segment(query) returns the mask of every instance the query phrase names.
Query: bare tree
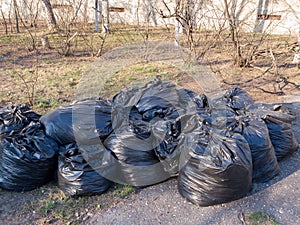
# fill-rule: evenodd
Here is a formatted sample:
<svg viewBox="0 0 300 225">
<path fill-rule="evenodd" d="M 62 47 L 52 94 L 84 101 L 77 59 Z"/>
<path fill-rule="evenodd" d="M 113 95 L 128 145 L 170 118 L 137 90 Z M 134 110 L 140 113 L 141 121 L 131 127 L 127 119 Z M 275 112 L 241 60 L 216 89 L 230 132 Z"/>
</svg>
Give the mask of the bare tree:
<svg viewBox="0 0 300 225">
<path fill-rule="evenodd" d="M 58 27 L 53 11 L 52 4 L 51 6 L 50 0 L 42 0 L 45 6 L 46 10 L 47 18 L 47 22 L 49 30 L 56 30 Z"/>
<path fill-rule="evenodd" d="M 175 18 L 175 42 L 177 45 L 179 41 L 179 37 L 180 29 L 183 28 L 183 32 L 186 34 L 189 48 L 193 54 L 195 51 L 194 38 L 193 33 L 194 29 L 192 21 L 193 20 L 191 12 L 194 6 L 194 1 L 190 0 L 186 0 L 182 1 L 180 0 L 176 0 L 175 7 L 174 9 L 171 9 L 169 5 L 164 1 L 162 1 L 162 2 L 164 6 L 164 10 L 160 9 L 157 9 L 157 10 L 159 14 L 162 18 Z"/>
<path fill-rule="evenodd" d="M 231 35 L 231 39 L 233 43 L 235 52 L 234 59 L 234 64 L 242 67 L 243 65 L 244 67 L 246 63 L 244 58 L 243 60 L 241 53 L 241 50 L 238 38 L 238 31 L 236 21 L 237 21 L 234 15 L 234 14 L 229 12 L 229 5 L 227 0 L 223 0 L 224 2 L 225 10 L 225 14 L 229 23 L 230 31 Z"/>
<path fill-rule="evenodd" d="M 224 6 L 225 17 L 228 23 L 230 32 L 231 41 L 234 51 L 233 57 L 234 65 L 241 67 L 247 67 L 252 66 L 254 56 L 256 55 L 263 43 L 267 40 L 270 35 L 270 31 L 269 29 L 272 25 L 272 21 L 266 24 L 257 22 L 258 18 L 257 17 L 254 25 L 247 19 L 253 15 L 257 16 L 260 12 L 261 9 L 256 7 L 251 10 L 251 4 L 253 7 L 254 2 L 244 0 L 242 1 L 234 0 L 230 1 L 226 0 L 223 0 Z M 252 27 L 254 26 L 254 32 L 248 33 L 245 31 L 245 27 Z M 258 9 L 257 15 L 255 13 Z M 244 13 L 243 17 L 240 15 Z M 268 5 L 266 2 L 266 8 Z M 262 2 L 260 0 L 259 4 Z M 265 8 L 265 13 L 267 12 Z"/>
<path fill-rule="evenodd" d="M 36 50 L 36 36 L 32 31 L 30 26 L 29 28 L 26 24 L 26 22 L 22 16 L 20 12 L 20 7 L 22 10 L 22 7 L 17 5 L 16 0 L 14 0 L 15 4 L 14 2 L 15 7 L 14 5 L 15 15 L 17 19 L 18 17 L 18 30 L 19 28 L 19 20 L 23 26 L 26 30 L 30 37 L 29 41 L 29 45 L 27 45 L 27 41 L 28 39 L 26 37 L 25 45 L 29 51 L 33 51 Z M 26 17 L 25 18 L 26 20 Z"/>
<path fill-rule="evenodd" d="M 40 7 L 40 1 L 30 0 L 23 0 L 22 10 L 19 10 L 19 14 L 21 11 L 21 15 L 26 22 L 30 24 L 30 27 L 37 27 L 37 21 L 39 13 Z"/>
<path fill-rule="evenodd" d="M 210 49 L 214 47 L 224 29 L 224 22 L 220 22 L 216 29 L 214 29 L 212 33 L 211 27 L 207 27 L 207 22 L 208 18 L 206 17 L 207 11 L 202 11 L 199 9 L 203 8 L 204 0 L 183 0 L 185 1 L 176 0 L 175 5 L 169 4 L 162 0 L 162 6 L 157 5 L 156 8 L 157 13 L 164 19 L 172 18 L 175 19 L 175 44 L 179 46 L 179 39 L 180 33 L 183 33 L 185 36 L 184 42 L 186 43 L 190 51 L 190 60 L 197 61 L 205 56 L 205 55 Z M 218 16 L 217 12 L 215 16 Z M 218 11 L 214 8 L 213 10 Z M 214 21 L 218 21 L 217 19 Z"/>
<path fill-rule="evenodd" d="M 73 55 L 73 50 L 76 44 L 77 40 L 84 28 L 85 27 L 81 27 L 77 26 L 79 25 L 78 21 L 79 15 L 82 9 L 84 10 L 85 4 L 85 0 L 65 0 L 64 4 L 60 4 L 56 5 L 56 17 L 59 22 L 59 30 L 57 33 L 61 38 L 61 40 L 57 49 L 59 54 L 63 55 L 64 56 L 68 56 Z"/>
</svg>

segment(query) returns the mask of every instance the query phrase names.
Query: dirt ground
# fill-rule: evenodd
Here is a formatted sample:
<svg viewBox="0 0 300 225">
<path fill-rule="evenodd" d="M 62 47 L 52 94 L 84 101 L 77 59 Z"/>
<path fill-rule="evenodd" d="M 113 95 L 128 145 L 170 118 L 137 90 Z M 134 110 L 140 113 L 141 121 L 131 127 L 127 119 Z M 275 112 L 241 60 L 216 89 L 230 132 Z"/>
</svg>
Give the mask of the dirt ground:
<svg viewBox="0 0 300 225">
<path fill-rule="evenodd" d="M 264 211 L 263 218 L 270 216 L 280 224 L 300 224 L 299 195 L 299 175 L 300 156 L 298 151 L 291 157 L 280 163 L 281 175 L 266 184 L 255 186 L 250 194 L 245 198 L 231 203 L 213 207 L 201 208 L 191 204 L 178 195 L 175 178 L 164 183 L 140 190 L 136 190 L 131 187 L 117 185 L 101 196 L 92 196 L 73 198 L 67 196 L 52 182 L 38 189 L 23 193 L 18 193 L 0 189 L 0 218 L 1 224 L 127 224 L 249 224 L 248 216 L 259 211 Z M 40 49 L 31 53 L 17 36 L 0 35 L 0 107 L 15 103 L 33 103 L 33 108 L 38 112 L 43 114 L 61 105 L 69 103 L 76 99 L 76 90 L 81 79 L 95 59 L 85 54 L 81 54 L 64 57 L 55 49 Z M 259 55 L 252 68 L 237 68 L 232 65 L 230 54 L 218 48 L 203 60 L 223 90 L 235 86 L 239 86 L 247 91 L 256 102 L 295 102 L 300 101 L 300 71 L 296 65 L 291 63 L 294 52 L 287 47 L 283 52 L 281 48 L 276 52 L 277 62 L 276 66 L 272 65 L 269 54 Z M 120 72 L 112 75 L 109 85 L 102 96 L 109 97 L 128 84 L 123 80 L 135 81 L 160 75 L 164 78 L 177 84 L 200 93 L 199 84 L 195 84 L 194 80 L 180 72 L 177 68 L 156 64 L 139 62 L 131 67 L 125 68 Z M 265 224 L 272 224 L 272 220 L 267 219 Z M 300 137 L 300 131 L 296 137 Z"/>
</svg>

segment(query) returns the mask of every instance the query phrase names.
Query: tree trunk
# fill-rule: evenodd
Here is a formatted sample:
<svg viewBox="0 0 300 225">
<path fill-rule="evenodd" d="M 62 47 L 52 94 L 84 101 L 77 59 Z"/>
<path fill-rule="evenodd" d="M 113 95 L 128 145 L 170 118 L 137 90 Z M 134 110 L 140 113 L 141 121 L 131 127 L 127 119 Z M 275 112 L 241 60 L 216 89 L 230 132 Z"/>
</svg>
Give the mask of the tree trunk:
<svg viewBox="0 0 300 225">
<path fill-rule="evenodd" d="M 19 19 L 18 10 L 17 6 L 18 8 L 16 0 L 13 1 L 14 7 L 15 20 L 16 24 L 16 33 L 17 33 L 21 32 L 19 30 Z"/>
<path fill-rule="evenodd" d="M 37 22 L 39 11 L 39 5 L 40 1 L 38 1 L 35 6 L 35 11 L 31 19 L 30 26 L 33 27 L 37 28 Z M 32 12 L 34 10 L 32 6 L 32 10 L 31 8 Z"/>
<path fill-rule="evenodd" d="M 236 24 L 234 17 L 230 15 L 229 10 L 229 5 L 227 1 L 228 0 L 224 0 L 225 9 L 225 13 L 227 18 L 229 22 L 231 37 L 234 47 L 235 53 L 234 60 L 234 64 L 237 66 L 242 67 L 246 65 L 246 61 L 243 58 L 241 53 L 241 49 L 238 38 L 238 32 Z"/>
<path fill-rule="evenodd" d="M 175 27 L 174 25 L 175 29 L 175 46 L 179 46 L 180 31 L 180 24 L 177 18 L 175 21 Z"/>
<path fill-rule="evenodd" d="M 58 28 L 57 24 L 53 11 L 50 1 L 51 0 L 42 0 L 46 8 L 47 19 L 48 29 L 51 30 L 56 30 Z"/>
<path fill-rule="evenodd" d="M 5 34 L 8 34 L 8 28 L 6 19 L 2 10 L 1 8 L 1 13 L 3 21 L 3 25 L 5 30 Z"/>
<path fill-rule="evenodd" d="M 109 14 L 109 1 L 107 0 L 102 0 L 102 14 L 103 18 L 102 23 L 102 33 L 110 33 L 110 29 Z"/>
<path fill-rule="evenodd" d="M 43 48 L 47 49 L 51 49 L 48 37 L 47 35 L 43 35 L 42 37 L 41 35 L 41 41 Z"/>
<path fill-rule="evenodd" d="M 99 13 L 98 9 L 100 8 L 99 6 L 100 2 L 99 0 L 95 0 L 95 7 L 94 11 L 95 15 L 94 14 L 95 18 L 95 32 L 98 32 L 99 28 Z"/>
<path fill-rule="evenodd" d="M 84 8 L 83 17 L 84 17 L 83 21 L 84 19 L 84 27 L 87 26 L 88 20 L 88 1 L 85 1 Z"/>
</svg>

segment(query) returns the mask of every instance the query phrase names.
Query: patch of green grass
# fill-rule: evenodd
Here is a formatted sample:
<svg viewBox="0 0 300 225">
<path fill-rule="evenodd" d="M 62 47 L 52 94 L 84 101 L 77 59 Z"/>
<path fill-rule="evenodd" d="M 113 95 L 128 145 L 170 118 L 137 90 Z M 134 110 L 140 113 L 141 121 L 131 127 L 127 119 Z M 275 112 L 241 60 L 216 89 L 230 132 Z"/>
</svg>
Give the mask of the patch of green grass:
<svg viewBox="0 0 300 225">
<path fill-rule="evenodd" d="M 250 216 L 249 214 L 248 219 L 251 225 L 279 225 L 275 220 L 274 218 L 262 211 L 255 211 L 257 212 L 253 212 Z"/>
<path fill-rule="evenodd" d="M 5 35 L 0 35 L 0 42 L 5 43 L 11 43 L 12 37 L 12 35 L 10 34 L 3 34 Z"/>
<path fill-rule="evenodd" d="M 117 183 L 116 188 L 113 192 L 113 194 L 115 197 L 124 198 L 128 196 L 129 195 L 134 192 L 134 188 L 133 187 L 129 185 L 124 185 L 118 184 Z"/>
<path fill-rule="evenodd" d="M 56 202 L 53 200 L 49 200 L 49 201 L 44 204 L 44 205 L 40 207 L 40 211 L 42 214 L 46 214 L 52 210 L 56 207 Z"/>
<path fill-rule="evenodd" d="M 156 68 L 150 68 L 152 67 L 148 68 L 147 68 L 146 72 L 149 73 L 157 73 L 158 72 Z"/>
<path fill-rule="evenodd" d="M 15 78 L 16 74 L 16 71 L 14 70 L 6 70 L 7 75 L 11 78 Z"/>
<path fill-rule="evenodd" d="M 122 70 L 118 70 L 116 73 L 109 77 L 106 81 L 102 90 L 100 90 L 100 96 L 104 98 L 110 98 L 119 91 L 127 87 L 130 88 L 137 86 L 138 87 L 144 86 L 148 82 L 153 80 L 156 76 L 160 76 L 163 80 L 168 81 L 173 81 L 174 83 L 178 83 L 178 75 L 180 71 L 179 69 L 173 66 L 161 63 L 139 63 L 126 67 Z"/>
<path fill-rule="evenodd" d="M 55 224 L 61 225 L 64 224 L 81 224 L 86 217 L 88 213 L 92 213 L 98 211 L 100 211 L 110 206 L 115 202 L 118 202 L 128 195 L 133 192 L 133 188 L 131 186 L 123 185 L 117 185 L 113 187 L 104 193 L 100 195 L 71 197 L 64 194 L 64 192 L 58 188 L 56 184 L 51 182 L 51 183 L 34 190 L 32 194 L 32 198 L 19 208 L 21 209 L 18 212 L 20 216 L 27 215 L 35 210 L 35 214 L 39 219 L 38 224 L 49 224 L 49 221 L 56 220 Z"/>
<path fill-rule="evenodd" d="M 155 65 L 147 64 L 137 64 L 139 65 L 135 65 L 131 67 L 132 70 L 138 72 L 149 73 L 153 73 L 158 72 L 157 66 L 156 68 Z"/>
<path fill-rule="evenodd" d="M 88 212 L 85 210 L 97 209 L 102 208 L 97 201 L 97 196 L 92 196 L 78 197 L 76 198 L 67 196 L 56 186 L 44 186 L 39 189 L 35 190 L 35 196 L 32 200 L 22 207 L 20 211 L 21 215 L 24 215 L 34 210 L 37 213 L 45 220 L 52 218 L 56 218 L 61 222 L 58 224 L 78 224 L 82 219 L 82 217 Z"/>
<path fill-rule="evenodd" d="M 17 34 L 6 34 L 0 35 L 0 43 L 11 44 L 23 46 L 27 44 L 29 35 L 25 33 L 19 33 Z"/>
<path fill-rule="evenodd" d="M 38 98 L 35 102 L 34 104 L 34 108 L 38 108 L 43 109 L 48 108 L 52 108 L 60 106 L 61 104 L 58 100 L 54 99 L 53 98 L 49 99 Z"/>
<path fill-rule="evenodd" d="M 132 70 L 137 71 L 144 71 L 145 67 L 145 65 L 141 65 L 139 64 L 137 65 L 133 65 L 131 68 Z"/>
</svg>

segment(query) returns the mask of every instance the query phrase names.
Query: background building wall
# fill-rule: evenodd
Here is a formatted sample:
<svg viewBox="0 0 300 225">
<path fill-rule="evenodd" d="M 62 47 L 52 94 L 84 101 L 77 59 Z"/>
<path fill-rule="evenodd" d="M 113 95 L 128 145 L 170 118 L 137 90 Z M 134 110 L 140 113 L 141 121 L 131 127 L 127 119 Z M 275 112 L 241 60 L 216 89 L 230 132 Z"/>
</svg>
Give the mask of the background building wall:
<svg viewBox="0 0 300 225">
<path fill-rule="evenodd" d="M 230 7 L 230 12 L 235 15 L 238 24 L 242 25 L 241 28 L 249 32 L 253 31 L 258 32 L 269 32 L 275 34 L 279 34 L 294 35 L 299 33 L 300 21 L 300 0 L 228 0 Z M 162 19 L 158 12 L 162 12 L 167 15 L 170 14 L 162 2 L 162 0 L 109 0 L 110 8 L 110 19 L 111 23 L 118 23 L 134 25 L 142 25 L 149 24 L 153 26 L 174 25 L 175 21 L 174 17 Z M 85 22 L 94 23 L 94 13 L 95 1 L 91 0 L 51 0 L 55 15 L 59 21 L 68 22 Z M 224 6 L 223 1 L 217 0 L 190 0 L 195 6 L 193 12 L 196 26 L 201 29 L 218 29 L 219 26 L 228 25 L 224 12 Z M 43 3 L 39 0 L 16 0 L 19 8 L 19 12 L 26 20 L 32 18 L 36 13 L 39 20 L 43 19 L 45 15 L 45 11 Z M 5 16 L 13 18 L 14 13 L 13 0 L 0 0 L 0 8 L 3 12 Z M 173 14 L 175 8 L 175 0 L 164 0 L 166 4 Z"/>
</svg>

